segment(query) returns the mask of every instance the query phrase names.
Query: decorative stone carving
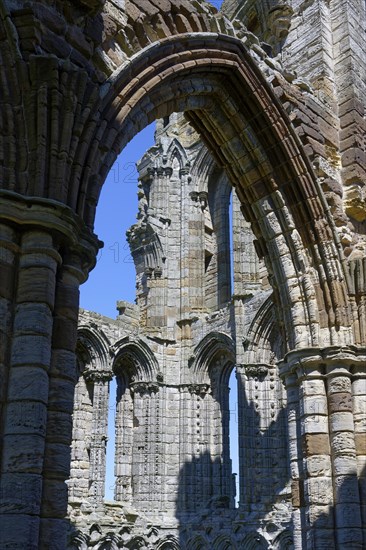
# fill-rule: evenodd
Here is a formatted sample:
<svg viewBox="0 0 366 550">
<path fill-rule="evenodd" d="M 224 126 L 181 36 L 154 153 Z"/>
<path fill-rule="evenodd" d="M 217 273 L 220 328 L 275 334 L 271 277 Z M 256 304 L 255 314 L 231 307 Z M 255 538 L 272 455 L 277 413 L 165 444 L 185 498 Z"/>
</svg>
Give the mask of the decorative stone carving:
<svg viewBox="0 0 366 550">
<path fill-rule="evenodd" d="M 265 365 L 245 365 L 244 367 L 244 371 L 247 376 L 253 378 L 257 378 L 262 379 L 266 377 L 269 369 L 269 367 Z"/>
<path fill-rule="evenodd" d="M 145 395 L 151 395 L 157 393 L 159 390 L 159 385 L 152 382 L 132 382 L 130 386 L 132 394 L 133 393 L 138 393 L 141 397 Z"/>
</svg>

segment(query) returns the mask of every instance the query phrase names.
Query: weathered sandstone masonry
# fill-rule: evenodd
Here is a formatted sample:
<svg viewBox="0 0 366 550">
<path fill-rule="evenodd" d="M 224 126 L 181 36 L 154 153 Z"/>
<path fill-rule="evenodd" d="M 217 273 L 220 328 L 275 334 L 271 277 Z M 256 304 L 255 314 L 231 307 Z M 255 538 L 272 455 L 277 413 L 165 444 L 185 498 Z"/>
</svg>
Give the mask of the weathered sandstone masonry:
<svg viewBox="0 0 366 550">
<path fill-rule="evenodd" d="M 202 0 L 79 0 L 75 2 L 0 0 L 0 386 L 1 414 L 0 547 L 66 549 L 68 533 L 73 533 L 75 548 L 117 547 L 124 548 L 358 548 L 366 546 L 365 445 L 366 292 L 365 67 L 365 3 L 361 0 L 225 0 L 221 12 Z M 119 152 L 137 132 L 158 118 L 157 149 L 142 160 L 139 217 L 129 236 L 137 274 L 137 304 L 119 304 L 120 314 L 115 322 L 83 312 L 78 328 L 78 291 L 93 265 L 101 243 L 92 232 L 100 189 Z M 103 503 L 106 418 L 103 409 L 112 379 L 117 379 L 116 430 L 117 434 L 115 503 Z M 228 443 L 228 375 L 235 368 L 238 377 L 240 472 L 239 509 L 235 509 Z M 228 209 L 232 186 L 234 269 L 230 269 Z M 182 122 L 172 113 L 183 113 L 206 146 L 201 146 Z M 68 489 L 71 512 L 67 519 Z"/>
</svg>

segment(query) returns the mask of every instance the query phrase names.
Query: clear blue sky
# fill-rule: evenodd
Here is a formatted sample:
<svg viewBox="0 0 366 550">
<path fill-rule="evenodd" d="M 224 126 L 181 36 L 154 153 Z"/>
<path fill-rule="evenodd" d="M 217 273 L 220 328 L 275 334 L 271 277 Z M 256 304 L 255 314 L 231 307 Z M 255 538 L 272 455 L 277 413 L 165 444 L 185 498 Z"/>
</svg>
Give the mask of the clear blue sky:
<svg viewBox="0 0 366 550">
<path fill-rule="evenodd" d="M 137 176 L 136 163 L 154 143 L 155 122 L 140 132 L 125 148 L 119 156 L 108 176 L 102 190 L 98 205 L 94 230 L 97 235 L 104 243 L 104 247 L 98 254 L 97 264 L 86 283 L 81 287 L 80 302 L 81 307 L 115 318 L 117 314 L 115 301 L 123 299 L 133 302 L 135 298 L 135 270 L 126 239 L 126 230 L 136 222 L 137 206 Z"/>
</svg>

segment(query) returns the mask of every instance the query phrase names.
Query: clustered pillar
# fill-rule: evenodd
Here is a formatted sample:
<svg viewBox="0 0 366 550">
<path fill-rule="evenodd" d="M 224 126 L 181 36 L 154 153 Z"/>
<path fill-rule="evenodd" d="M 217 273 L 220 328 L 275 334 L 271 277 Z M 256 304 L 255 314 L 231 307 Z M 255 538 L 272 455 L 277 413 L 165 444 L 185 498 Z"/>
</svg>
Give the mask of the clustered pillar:
<svg viewBox="0 0 366 550">
<path fill-rule="evenodd" d="M 365 395 L 365 378 L 353 377 L 363 359 L 351 348 L 311 349 L 288 353 L 287 362 L 281 364 L 281 371 L 285 381 L 288 394 L 289 440 L 292 481 L 294 536 L 295 548 L 300 550 L 326 546 L 341 549 L 359 549 L 363 547 L 360 498 L 362 501 L 362 466 L 364 459 L 364 451 L 358 444 L 365 439 L 365 427 L 357 421 L 366 414 L 360 405 Z"/>
<path fill-rule="evenodd" d="M 2 349 L 0 365 L 2 412 L 1 437 L 2 443 L 0 504 L 2 512 L 0 519 L 0 548 L 14 547 L 32 549 L 48 548 L 50 537 L 58 542 L 52 548 L 64 548 L 65 525 L 64 521 L 67 505 L 67 488 L 65 482 L 69 474 L 72 412 L 74 387 L 76 380 L 75 353 L 78 307 L 78 286 L 85 276 L 87 254 L 83 250 L 86 263 L 81 270 L 82 236 L 77 237 L 72 213 L 65 208 L 60 209 L 53 203 L 49 210 L 46 200 L 39 204 L 9 192 L 2 197 L 0 215 L 5 220 L 1 225 L 0 257 L 1 287 L 0 308 Z M 66 258 L 75 246 L 80 248 L 70 263 Z M 90 252 L 95 255 L 97 250 L 90 239 Z M 47 225 L 42 224 L 47 213 Z"/>
</svg>

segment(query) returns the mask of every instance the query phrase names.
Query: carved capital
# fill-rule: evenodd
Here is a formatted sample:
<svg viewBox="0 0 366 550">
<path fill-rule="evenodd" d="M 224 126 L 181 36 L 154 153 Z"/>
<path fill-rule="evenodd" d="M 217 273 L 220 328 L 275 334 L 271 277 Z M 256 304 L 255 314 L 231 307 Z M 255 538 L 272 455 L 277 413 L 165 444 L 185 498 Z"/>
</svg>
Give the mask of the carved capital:
<svg viewBox="0 0 366 550">
<path fill-rule="evenodd" d="M 131 383 L 130 388 L 132 393 L 134 394 L 138 393 L 141 397 L 145 395 L 151 395 L 157 393 L 159 390 L 159 385 L 153 382 L 145 382 L 141 381 L 139 382 L 135 382 Z"/>
<path fill-rule="evenodd" d="M 13 227 L 15 223 L 21 227 L 29 227 L 49 233 L 58 238 L 59 242 L 63 244 L 65 251 L 62 260 L 63 265 L 77 277 L 80 282 L 84 282 L 90 269 L 94 267 L 98 250 L 102 247 L 102 243 L 70 208 L 54 200 L 45 198 L 26 197 L 12 191 L 0 190 L 0 218 L 5 222 L 9 221 Z M 61 257 L 50 249 L 48 253 L 53 254 L 58 261 Z M 38 252 L 45 253 L 45 249 Z"/>
<path fill-rule="evenodd" d="M 246 375 L 250 378 L 255 378 L 264 379 L 266 376 L 270 367 L 266 365 L 262 364 L 249 364 L 247 365 L 243 365 L 243 369 Z"/>
<path fill-rule="evenodd" d="M 210 385 L 208 384 L 185 384 L 181 386 L 180 387 L 180 392 L 185 392 L 187 391 L 192 394 L 196 394 L 198 396 L 203 397 L 208 393 L 210 389 Z"/>
<path fill-rule="evenodd" d="M 83 372 L 83 375 L 86 381 L 97 382 L 106 382 L 110 381 L 113 377 L 113 373 L 110 371 L 94 370 L 88 369 Z"/>
<path fill-rule="evenodd" d="M 205 210 L 207 206 L 208 202 L 208 193 L 204 191 L 200 191 L 202 192 L 199 192 L 199 199 L 200 205 L 202 210 Z"/>
<path fill-rule="evenodd" d="M 321 378 L 331 376 L 348 376 L 359 375 L 366 363 L 366 349 L 355 346 L 332 346 L 324 348 L 307 348 L 289 352 L 279 364 L 280 376 L 286 379 L 295 375 L 299 381 L 306 378 Z"/>
<path fill-rule="evenodd" d="M 152 267 L 145 267 L 144 272 L 146 277 L 149 279 L 152 277 L 154 270 Z"/>
</svg>

